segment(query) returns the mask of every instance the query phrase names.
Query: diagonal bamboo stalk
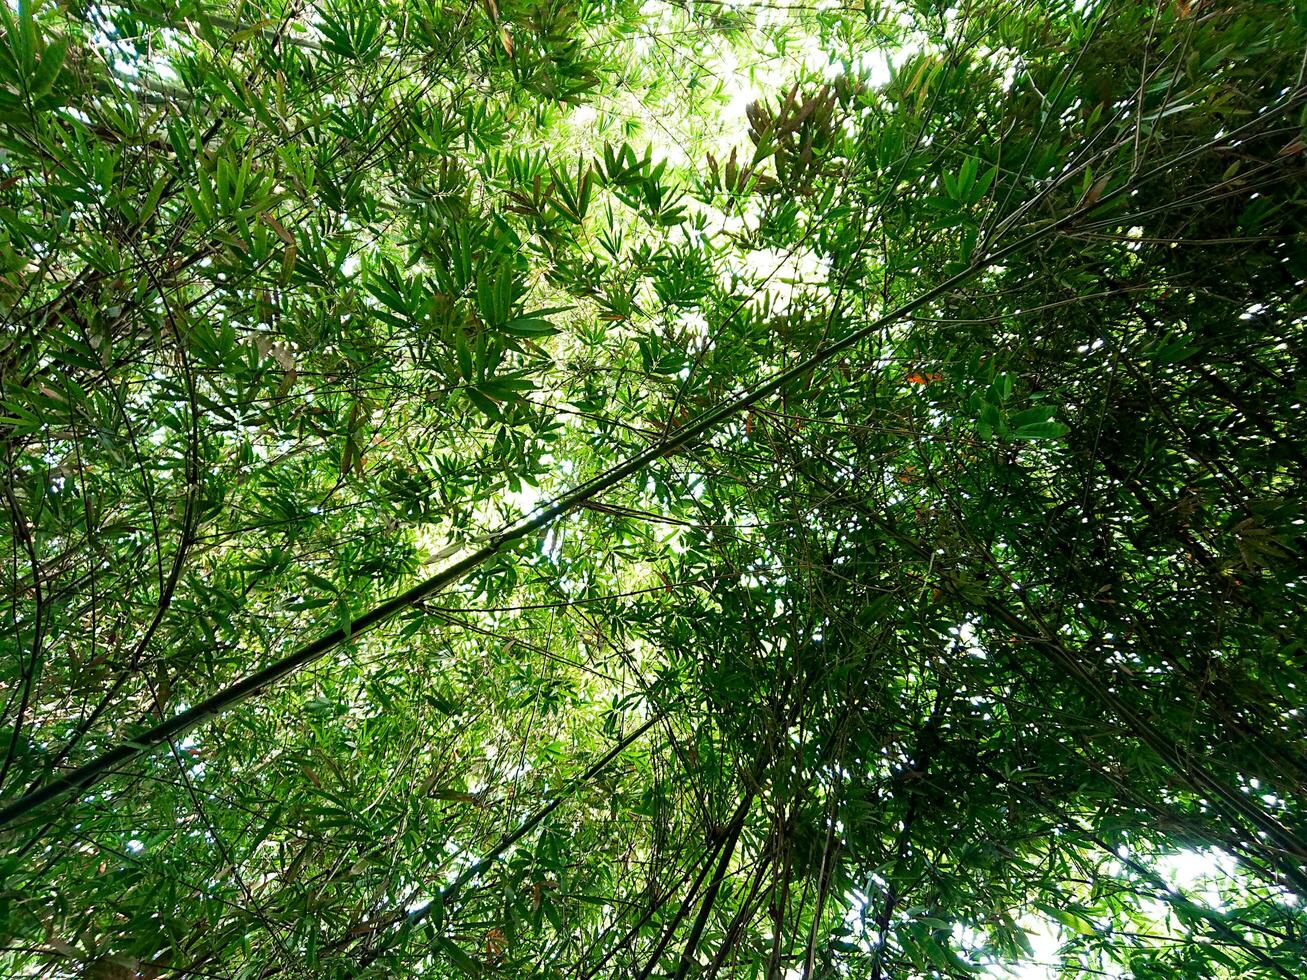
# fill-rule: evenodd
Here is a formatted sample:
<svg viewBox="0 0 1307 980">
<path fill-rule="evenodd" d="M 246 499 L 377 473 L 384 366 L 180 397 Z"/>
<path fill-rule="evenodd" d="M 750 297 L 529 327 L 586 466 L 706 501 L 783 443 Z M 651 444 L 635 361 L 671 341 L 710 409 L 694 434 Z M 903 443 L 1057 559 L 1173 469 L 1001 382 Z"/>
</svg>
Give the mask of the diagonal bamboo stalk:
<svg viewBox="0 0 1307 980">
<path fill-rule="evenodd" d="M 120 767 L 163 746 L 199 724 L 255 696 L 278 681 L 319 660 L 335 648 L 366 633 L 466 576 L 513 544 L 541 530 L 640 471 L 656 459 L 680 449 L 861 342 L 976 277 L 980 273 L 1083 218 L 1090 211 L 1101 207 L 1185 162 L 1235 140 L 1301 103 L 1305 94 L 1298 91 L 1254 119 L 1216 139 L 1187 150 L 1088 203 L 1084 203 L 981 258 L 920 295 L 811 354 L 757 386 L 705 412 L 641 452 L 538 509 L 444 569 L 365 612 L 346 627 L 338 627 L 133 738 L 124 741 L 86 763 L 39 786 L 0 809 L 0 829 L 50 802 L 90 787 Z"/>
</svg>

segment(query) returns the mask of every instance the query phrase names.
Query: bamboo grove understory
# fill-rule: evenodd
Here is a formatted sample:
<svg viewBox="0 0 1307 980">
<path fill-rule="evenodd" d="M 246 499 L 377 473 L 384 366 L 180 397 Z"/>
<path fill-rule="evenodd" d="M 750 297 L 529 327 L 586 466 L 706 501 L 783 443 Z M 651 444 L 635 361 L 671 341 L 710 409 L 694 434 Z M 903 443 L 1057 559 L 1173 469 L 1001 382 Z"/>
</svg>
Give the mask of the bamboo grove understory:
<svg viewBox="0 0 1307 980">
<path fill-rule="evenodd" d="M 1300 978 L 1307 968 L 1307 426 L 1307 16 L 1289 0 L 816 0 L 146 0 L 83 4 L 10 0 L 0 10 L 0 424 L 7 537 L 0 581 L 0 976 L 57 978 L 492 977 L 787 980 L 993 977 Z"/>
</svg>

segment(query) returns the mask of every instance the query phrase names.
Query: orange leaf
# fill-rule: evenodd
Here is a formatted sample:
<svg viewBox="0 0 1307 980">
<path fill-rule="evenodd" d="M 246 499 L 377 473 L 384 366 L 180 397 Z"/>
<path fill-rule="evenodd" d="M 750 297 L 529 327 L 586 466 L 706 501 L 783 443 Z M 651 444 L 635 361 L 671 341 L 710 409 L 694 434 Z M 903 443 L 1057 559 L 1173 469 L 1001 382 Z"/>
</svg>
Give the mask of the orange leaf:
<svg viewBox="0 0 1307 980">
<path fill-rule="evenodd" d="M 1094 183 L 1086 192 L 1080 203 L 1080 207 L 1087 208 L 1096 203 L 1102 195 L 1110 179 L 1110 175 L 1104 175 L 1094 182 Z"/>
<path fill-rule="evenodd" d="M 263 213 L 261 216 L 264 221 L 285 244 L 292 247 L 296 245 L 296 241 L 292 234 L 274 217 L 269 213 Z"/>
<path fill-rule="evenodd" d="M 500 957 L 507 948 L 507 943 L 505 935 L 501 929 L 496 927 L 487 931 L 485 939 L 485 949 L 487 961 L 492 961 Z"/>
</svg>

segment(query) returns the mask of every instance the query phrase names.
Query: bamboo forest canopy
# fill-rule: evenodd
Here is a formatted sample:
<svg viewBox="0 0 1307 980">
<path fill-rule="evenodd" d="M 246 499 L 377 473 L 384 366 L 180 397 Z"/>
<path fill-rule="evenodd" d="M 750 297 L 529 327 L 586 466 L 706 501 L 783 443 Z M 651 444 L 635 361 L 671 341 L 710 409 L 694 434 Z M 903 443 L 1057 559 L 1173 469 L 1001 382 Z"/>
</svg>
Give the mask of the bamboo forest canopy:
<svg viewBox="0 0 1307 980">
<path fill-rule="evenodd" d="M 1307 651 L 1305 647 L 1307 18 L 1299 5 L 1268 0 L 814 0 L 9 0 L 0 7 L 0 511 L 0 973 L 28 977 L 621 978 L 1300 978 L 1307 956 Z"/>
</svg>

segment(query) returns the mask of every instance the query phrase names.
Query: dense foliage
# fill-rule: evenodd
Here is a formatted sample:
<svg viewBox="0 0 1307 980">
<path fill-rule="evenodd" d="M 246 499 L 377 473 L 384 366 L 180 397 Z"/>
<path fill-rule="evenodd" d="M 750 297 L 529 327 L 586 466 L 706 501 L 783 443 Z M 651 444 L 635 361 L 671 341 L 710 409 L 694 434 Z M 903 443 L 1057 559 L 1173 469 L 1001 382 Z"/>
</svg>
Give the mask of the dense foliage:
<svg viewBox="0 0 1307 980">
<path fill-rule="evenodd" d="M 0 418 L 7 531 L 0 580 L 0 963 L 6 975 L 66 977 L 1053 977 L 1301 977 L 1307 957 L 1307 623 L 1304 619 L 1307 18 L 1289 2 L 1170 0 L 754 3 L 730 0 L 23 0 L 0 7 Z"/>
</svg>

